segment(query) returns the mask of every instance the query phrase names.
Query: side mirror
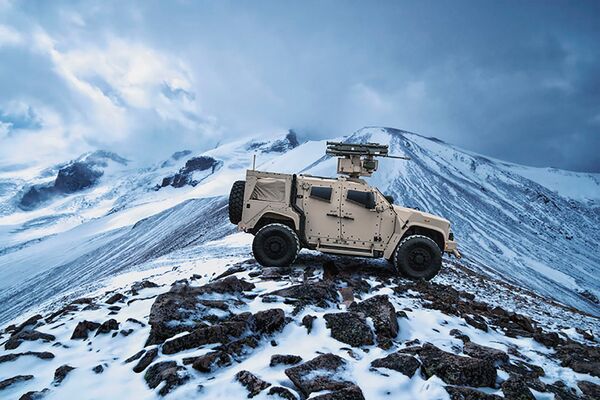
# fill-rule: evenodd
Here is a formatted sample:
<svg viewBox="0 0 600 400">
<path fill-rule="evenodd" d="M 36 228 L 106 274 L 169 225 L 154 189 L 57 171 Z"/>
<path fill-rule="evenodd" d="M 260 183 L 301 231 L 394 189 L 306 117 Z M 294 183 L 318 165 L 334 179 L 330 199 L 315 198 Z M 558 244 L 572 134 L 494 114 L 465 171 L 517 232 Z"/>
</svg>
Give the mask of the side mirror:
<svg viewBox="0 0 600 400">
<path fill-rule="evenodd" d="M 385 195 L 384 197 L 390 204 L 394 204 L 394 200 L 395 200 L 393 196 L 391 195 Z"/>
</svg>

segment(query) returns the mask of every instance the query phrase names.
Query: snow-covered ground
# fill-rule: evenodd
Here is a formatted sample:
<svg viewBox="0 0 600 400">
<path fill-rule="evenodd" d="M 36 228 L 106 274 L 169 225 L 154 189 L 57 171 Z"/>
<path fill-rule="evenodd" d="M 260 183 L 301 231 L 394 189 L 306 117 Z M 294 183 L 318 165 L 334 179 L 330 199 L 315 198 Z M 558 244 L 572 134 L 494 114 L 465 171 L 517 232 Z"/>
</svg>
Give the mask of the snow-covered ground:
<svg viewBox="0 0 600 400">
<path fill-rule="evenodd" d="M 150 334 L 149 315 L 158 295 L 168 292 L 174 282 L 188 282 L 194 288 L 214 281 L 233 266 L 235 272 L 229 275 L 253 284 L 255 288 L 238 294 L 212 294 L 202 298 L 224 301 L 230 305 L 227 312 L 213 311 L 223 319 L 230 311 L 236 314 L 281 309 L 289 320 L 281 328 L 260 337 L 255 348 L 247 348 L 229 365 L 214 367 L 211 372 L 202 372 L 189 367 L 178 372 L 181 381 L 170 389 L 168 398 L 241 399 L 248 397 L 248 390 L 237 381 L 236 373 L 247 370 L 273 387 L 284 387 L 298 399 L 301 393 L 284 371 L 291 365 L 270 366 L 271 356 L 280 354 L 300 356 L 304 363 L 321 354 L 336 354 L 349 365 L 340 375 L 360 387 L 365 399 L 448 399 L 447 382 L 437 376 L 427 377 L 420 368 L 412 377 L 388 368 L 372 368 L 372 362 L 411 345 L 429 343 L 444 351 L 464 356 L 462 340 L 450 332 L 457 329 L 472 342 L 510 354 L 510 364 L 498 367 L 495 387 L 480 387 L 482 393 L 502 395 L 501 383 L 513 375 L 509 366 L 523 362 L 543 368 L 544 374 L 530 391 L 539 399 L 552 399 L 555 382 L 559 380 L 581 396 L 578 381 L 600 384 L 600 377 L 563 367 L 555 355 L 555 351 L 530 337 L 508 337 L 496 326 L 486 332 L 466 323 L 465 319 L 423 305 L 428 302 L 415 291 L 398 289 L 407 281 L 391 279 L 386 263 L 367 261 L 363 269 L 345 270 L 348 259 L 333 257 L 320 258 L 312 251 L 303 251 L 299 258 L 299 266 L 283 273 L 261 269 L 250 258 L 249 247 L 251 236 L 237 232 L 222 239 L 188 247 L 147 262 L 143 269 L 125 273 L 103 280 L 101 289 L 90 292 L 75 308 L 29 328 L 54 336 L 52 341 L 24 341 L 13 351 L 0 350 L 0 357 L 10 354 L 28 352 L 51 352 L 55 357 L 42 360 L 33 355 L 20 356 L 16 361 L 0 362 L 0 380 L 15 376 L 34 376 L 2 391 L 2 398 L 15 399 L 31 391 L 43 393 L 45 399 L 85 398 L 90 399 L 119 398 L 125 394 L 132 399 L 160 399 L 159 391 L 167 385 L 163 382 L 153 390 L 147 385 L 148 374 L 132 371 L 138 360 L 125 361 L 141 350 Z M 267 294 L 302 283 L 331 279 L 352 287 L 345 278 L 364 280 L 369 289 L 354 288 L 355 301 L 360 302 L 381 295 L 386 295 L 398 314 L 399 332 L 393 339 L 393 347 L 386 349 L 374 345 L 352 346 L 334 338 L 323 315 L 348 311 L 348 303 L 333 302 L 324 307 L 310 304 L 297 310 L 295 304 L 282 299 L 265 301 Z M 475 300 L 488 301 L 491 307 L 500 305 L 508 310 L 534 316 L 539 328 L 557 330 L 562 337 L 589 343 L 575 328 L 598 332 L 600 321 L 544 301 L 533 302 L 530 291 L 515 292 L 515 288 L 499 282 L 482 280 L 447 262 L 444 271 L 434 282 L 447 283 L 475 294 Z M 210 344 L 166 355 L 160 344 L 147 346 L 145 350 L 159 349 L 151 364 L 174 360 L 180 367 L 189 359 L 209 354 L 218 344 Z M 101 323 L 111 318 L 119 324 L 116 330 L 98 334 L 91 330 L 88 339 L 71 339 L 76 326 L 81 320 Z M 329 273 L 321 265 L 327 259 L 340 266 L 339 277 L 325 277 Z M 74 368 L 60 383 L 55 378 L 55 370 L 64 365 Z M 46 316 L 60 307 L 61 302 L 48 304 L 35 310 Z M 157 285 L 132 292 L 130 288 L 139 281 L 150 281 Z M 301 322 L 308 315 L 315 317 L 310 334 Z M 276 399 L 266 388 L 255 399 Z M 116 293 L 125 295 L 114 303 L 110 300 Z M 566 320 L 572 321 L 569 327 L 563 326 Z M 373 328 L 373 322 L 369 317 L 366 322 Z M 315 392 L 312 397 L 328 392 Z"/>
</svg>

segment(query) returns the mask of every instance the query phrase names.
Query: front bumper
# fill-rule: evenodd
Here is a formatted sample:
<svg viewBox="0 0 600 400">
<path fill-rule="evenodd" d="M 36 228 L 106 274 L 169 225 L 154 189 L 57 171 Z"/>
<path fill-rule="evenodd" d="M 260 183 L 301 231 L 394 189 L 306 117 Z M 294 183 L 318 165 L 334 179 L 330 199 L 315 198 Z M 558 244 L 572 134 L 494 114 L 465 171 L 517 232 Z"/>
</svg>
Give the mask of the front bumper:
<svg viewBox="0 0 600 400">
<path fill-rule="evenodd" d="M 454 255 L 458 260 L 462 257 L 460 253 L 457 248 L 457 243 L 454 241 L 449 240 L 447 241 L 446 242 L 444 252 Z"/>
</svg>

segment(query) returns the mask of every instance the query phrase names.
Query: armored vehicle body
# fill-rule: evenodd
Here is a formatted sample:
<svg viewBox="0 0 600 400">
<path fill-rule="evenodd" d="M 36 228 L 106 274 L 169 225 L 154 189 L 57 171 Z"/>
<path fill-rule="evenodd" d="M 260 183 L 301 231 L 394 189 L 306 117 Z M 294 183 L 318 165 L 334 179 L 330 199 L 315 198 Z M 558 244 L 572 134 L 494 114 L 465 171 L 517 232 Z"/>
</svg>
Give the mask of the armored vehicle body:
<svg viewBox="0 0 600 400">
<path fill-rule="evenodd" d="M 375 157 L 390 157 L 387 146 L 372 143 L 354 144 L 328 142 L 327 155 L 338 156 L 338 178 L 332 178 L 247 170 L 246 181 L 236 181 L 231 190 L 229 200 L 229 217 L 231 222 L 238 225 L 239 229 L 254 235 L 252 248 L 255 259 L 265 267 L 286 267 L 294 262 L 301 248 L 306 248 L 334 254 L 367 257 L 384 257 L 395 264 L 398 271 L 404 276 L 415 279 L 431 279 L 440 271 L 443 251 L 460 257 L 449 223 L 446 219 L 414 209 L 393 205 L 393 199 L 382 194 L 377 188 L 369 186 L 361 177 L 370 176 L 377 170 L 378 163 Z"/>
</svg>

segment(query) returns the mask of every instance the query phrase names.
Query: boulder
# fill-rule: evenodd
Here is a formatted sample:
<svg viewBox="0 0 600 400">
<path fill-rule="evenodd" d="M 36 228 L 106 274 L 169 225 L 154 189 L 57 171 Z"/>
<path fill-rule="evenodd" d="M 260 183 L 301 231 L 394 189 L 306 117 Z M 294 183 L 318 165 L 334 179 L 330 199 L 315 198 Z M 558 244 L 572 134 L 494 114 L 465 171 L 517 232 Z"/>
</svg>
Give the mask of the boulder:
<svg viewBox="0 0 600 400">
<path fill-rule="evenodd" d="M 128 358 L 123 362 L 128 363 L 129 363 L 139 359 L 140 358 L 145 354 L 146 350 L 142 349 L 137 353 Z"/>
<path fill-rule="evenodd" d="M 362 313 L 373 320 L 378 343 L 382 347 L 386 349 L 390 348 L 392 344 L 391 340 L 396 338 L 399 331 L 399 327 L 395 310 L 393 306 L 389 300 L 387 295 L 377 295 L 359 303 L 352 303 L 348 309 L 351 311 Z"/>
<path fill-rule="evenodd" d="M 257 395 L 265 389 L 271 386 L 271 384 L 262 380 L 250 372 L 244 370 L 239 372 L 235 376 L 236 380 L 240 382 L 249 392 L 248 397 L 249 399 Z"/>
<path fill-rule="evenodd" d="M 101 324 L 97 331 L 95 336 L 102 334 L 110 333 L 112 331 L 118 331 L 119 329 L 119 323 L 114 319 L 109 319 Z"/>
<path fill-rule="evenodd" d="M 600 385 L 587 381 L 578 381 L 577 384 L 582 393 L 586 396 L 591 399 L 600 399 Z"/>
<path fill-rule="evenodd" d="M 159 391 L 160 396 L 164 396 L 177 387 L 187 382 L 190 378 L 185 368 L 177 365 L 176 361 L 166 361 L 153 364 L 146 371 L 144 378 L 147 384 L 152 389 L 156 389 L 162 382 L 166 382 Z"/>
<path fill-rule="evenodd" d="M 148 288 L 155 288 L 159 286 L 156 283 L 146 280 L 142 281 L 136 282 L 131 286 L 131 293 L 134 295 L 138 295 L 141 290 Z"/>
<path fill-rule="evenodd" d="M 271 310 L 259 311 L 253 315 L 255 331 L 258 333 L 269 334 L 281 330 L 286 323 L 284 310 L 280 309 L 269 309 Z"/>
<path fill-rule="evenodd" d="M 286 355 L 276 354 L 272 356 L 271 355 L 270 366 L 271 367 L 272 367 L 283 364 L 284 365 L 294 365 L 299 363 L 303 360 L 300 356 L 294 355 Z"/>
<path fill-rule="evenodd" d="M 214 366 L 220 367 L 224 366 L 231 365 L 231 361 L 230 356 L 226 353 L 222 351 L 213 351 L 203 355 L 195 358 L 192 366 L 195 370 L 206 373 L 213 371 Z"/>
<path fill-rule="evenodd" d="M 428 378 L 435 375 L 448 384 L 455 385 L 462 385 L 474 387 L 494 387 L 497 375 L 496 369 L 491 361 L 487 360 L 460 356 L 443 351 L 427 342 L 419 349 L 413 349 L 418 353 L 422 366 L 422 371 Z"/>
<path fill-rule="evenodd" d="M 82 339 L 84 340 L 88 338 L 89 332 L 98 329 L 100 326 L 100 324 L 95 322 L 85 320 L 79 322 L 75 328 L 72 334 L 71 339 L 73 340 Z"/>
<path fill-rule="evenodd" d="M 329 303 L 336 303 L 338 300 L 338 290 L 332 282 L 318 281 L 316 282 L 307 282 L 303 283 L 269 293 L 269 295 L 274 295 L 298 300 L 303 304 L 313 304 L 322 307 L 327 307 Z"/>
<path fill-rule="evenodd" d="M 22 395 L 19 399 L 20 400 L 38 400 L 43 399 L 48 392 L 49 392 L 49 388 L 46 388 L 41 391 L 30 391 Z"/>
<path fill-rule="evenodd" d="M 0 364 L 5 362 L 9 362 L 14 361 L 21 357 L 26 356 L 33 356 L 45 360 L 53 359 L 56 356 L 50 352 L 33 352 L 29 351 L 22 353 L 13 353 L 7 354 L 0 356 Z"/>
<path fill-rule="evenodd" d="M 302 325 L 306 327 L 308 335 L 309 334 L 311 333 L 314 320 L 318 317 L 310 315 L 305 315 L 302 319 Z"/>
<path fill-rule="evenodd" d="M 75 368 L 68 365 L 63 365 L 61 366 L 55 370 L 53 384 L 54 386 L 58 386 L 62 383 L 69 373 L 75 369 Z"/>
<path fill-rule="evenodd" d="M 464 387 L 446 386 L 445 389 L 450 396 L 450 400 L 503 400 L 503 397 L 496 395 L 492 394 L 488 394 L 477 390 Z"/>
<path fill-rule="evenodd" d="M 389 355 L 383 358 L 376 359 L 371 363 L 371 367 L 376 368 L 386 368 L 394 370 L 399 372 L 411 378 L 420 366 L 420 362 L 414 357 L 410 355 L 397 352 Z"/>
<path fill-rule="evenodd" d="M 336 355 L 328 353 L 320 355 L 309 361 L 300 365 L 286 369 L 285 373 L 299 390 L 307 397 L 312 393 L 324 390 L 338 390 L 353 385 L 353 382 L 348 381 L 344 376 L 347 364 L 345 360 Z"/>
<path fill-rule="evenodd" d="M 361 389 L 356 385 L 350 385 L 346 387 L 329 393 L 328 393 L 311 398 L 311 400 L 365 400 L 364 396 Z"/>
<path fill-rule="evenodd" d="M 344 312 L 340 313 L 325 314 L 324 317 L 327 326 L 331 331 L 331 336 L 337 340 L 355 347 L 357 347 L 374 344 L 373 334 L 365 319 L 361 314 L 352 312 Z"/>
<path fill-rule="evenodd" d="M 154 361 L 158 354 L 158 348 L 155 348 L 148 350 L 133 368 L 134 373 L 140 373 L 143 371 Z"/>
<path fill-rule="evenodd" d="M 92 371 L 97 374 L 100 374 L 104 372 L 104 368 L 103 366 L 99 364 L 92 368 Z"/>
<path fill-rule="evenodd" d="M 465 344 L 463 348 L 463 352 L 469 356 L 482 359 L 489 360 L 496 363 L 507 363 L 509 360 L 509 356 L 503 351 L 489 347 L 483 346 L 469 341 Z"/>
<path fill-rule="evenodd" d="M 561 365 L 564 367 L 568 367 L 577 372 L 591 375 L 596 377 L 600 377 L 600 347 L 596 346 L 591 346 L 570 340 L 569 341 L 556 347 L 556 355 L 561 361 Z"/>
<path fill-rule="evenodd" d="M 232 341 L 223 345 L 218 346 L 213 349 L 224 352 L 230 355 L 241 356 L 251 351 L 248 349 L 254 349 L 258 347 L 259 336 L 248 336 L 243 338 Z"/>
<path fill-rule="evenodd" d="M 16 384 L 33 379 L 35 377 L 32 375 L 19 375 L 0 381 L 0 391 L 2 391 Z"/>
<path fill-rule="evenodd" d="M 288 389 L 280 386 L 274 386 L 276 387 L 271 387 L 271 388 L 268 393 L 269 396 L 277 396 L 282 399 L 287 400 L 298 400 L 296 396 Z"/>
<path fill-rule="evenodd" d="M 158 344 L 162 343 L 167 339 L 177 334 L 209 326 L 201 321 L 207 315 L 207 307 L 203 305 L 200 296 L 211 294 L 237 294 L 254 288 L 253 284 L 241 280 L 234 276 L 230 276 L 199 287 L 191 286 L 186 283 L 179 283 L 172 286 L 169 292 L 159 295 L 152 306 L 149 318 L 151 329 L 146 345 Z"/>
<path fill-rule="evenodd" d="M 104 302 L 111 305 L 124 299 L 125 297 L 123 294 L 119 293 L 115 293 L 108 299 Z"/>
<path fill-rule="evenodd" d="M 41 340 L 45 342 L 55 341 L 55 336 L 34 330 L 21 330 L 11 336 L 5 344 L 5 350 L 13 350 L 18 348 L 23 341 L 34 341 Z"/>
<path fill-rule="evenodd" d="M 507 380 L 502 383 L 501 387 L 504 395 L 507 400 L 535 400 L 535 398 L 523 379 L 515 376 L 510 376 Z"/>
<path fill-rule="evenodd" d="M 180 351 L 199 347 L 206 344 L 217 343 L 226 343 L 230 342 L 232 337 L 240 337 L 246 330 L 248 325 L 247 321 L 238 320 L 240 321 L 230 321 L 219 323 L 221 324 L 196 329 L 190 333 L 170 340 L 164 343 L 162 350 L 164 354 L 174 354 Z"/>
</svg>

